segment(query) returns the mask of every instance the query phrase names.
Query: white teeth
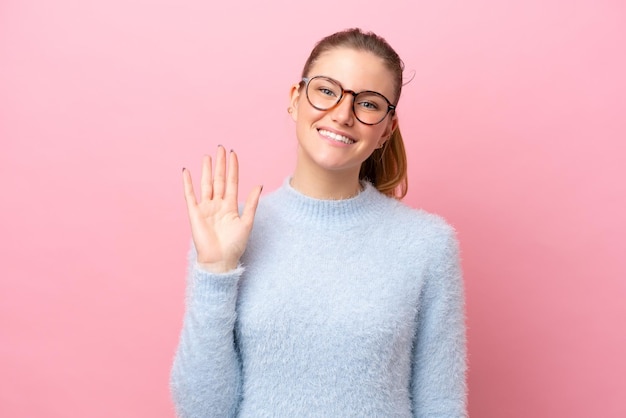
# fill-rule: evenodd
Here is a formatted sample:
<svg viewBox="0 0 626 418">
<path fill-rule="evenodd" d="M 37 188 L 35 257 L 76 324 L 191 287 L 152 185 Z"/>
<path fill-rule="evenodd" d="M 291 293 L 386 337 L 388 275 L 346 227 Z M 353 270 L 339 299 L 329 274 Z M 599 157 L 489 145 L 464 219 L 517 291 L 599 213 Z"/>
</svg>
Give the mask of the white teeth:
<svg viewBox="0 0 626 418">
<path fill-rule="evenodd" d="M 321 130 L 320 128 L 319 133 L 322 135 L 330 139 L 341 142 L 347 144 L 351 144 L 355 142 L 355 141 L 349 138 L 342 135 L 336 134 L 332 132 L 325 130 Z"/>
</svg>

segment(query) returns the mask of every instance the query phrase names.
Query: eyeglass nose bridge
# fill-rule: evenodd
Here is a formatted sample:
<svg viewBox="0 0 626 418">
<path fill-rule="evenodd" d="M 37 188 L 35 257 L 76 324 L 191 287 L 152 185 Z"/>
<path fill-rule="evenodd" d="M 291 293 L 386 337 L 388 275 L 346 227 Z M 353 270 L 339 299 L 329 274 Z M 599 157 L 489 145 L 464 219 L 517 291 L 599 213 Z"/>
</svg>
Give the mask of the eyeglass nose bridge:
<svg viewBox="0 0 626 418">
<path fill-rule="evenodd" d="M 346 93 L 348 93 L 353 96 L 352 97 L 352 101 L 351 105 L 352 113 L 353 116 L 358 118 L 356 115 L 355 102 L 356 104 L 356 97 L 360 94 L 352 90 L 344 89 L 343 87 L 339 86 L 341 89 L 341 94 L 334 106 L 330 109 L 333 109 L 338 108 L 344 98 L 345 97 L 347 97 Z"/>
</svg>

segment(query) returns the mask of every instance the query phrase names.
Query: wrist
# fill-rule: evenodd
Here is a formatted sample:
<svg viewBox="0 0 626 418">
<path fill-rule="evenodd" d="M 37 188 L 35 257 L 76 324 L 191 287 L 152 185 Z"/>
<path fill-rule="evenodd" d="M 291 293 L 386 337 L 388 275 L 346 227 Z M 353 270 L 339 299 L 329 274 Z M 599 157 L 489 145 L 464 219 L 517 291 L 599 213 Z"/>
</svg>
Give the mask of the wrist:
<svg viewBox="0 0 626 418">
<path fill-rule="evenodd" d="M 198 267 L 203 270 L 216 274 L 221 274 L 229 272 L 235 270 L 238 266 L 238 262 L 233 262 L 223 261 L 212 263 L 208 263 L 197 260 L 196 263 Z"/>
</svg>

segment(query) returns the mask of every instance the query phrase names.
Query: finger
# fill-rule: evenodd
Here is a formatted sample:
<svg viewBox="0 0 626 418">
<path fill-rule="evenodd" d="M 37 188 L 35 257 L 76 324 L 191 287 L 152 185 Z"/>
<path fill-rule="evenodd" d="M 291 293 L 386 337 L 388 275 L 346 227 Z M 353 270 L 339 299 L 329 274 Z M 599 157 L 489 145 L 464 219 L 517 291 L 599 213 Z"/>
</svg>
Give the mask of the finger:
<svg viewBox="0 0 626 418">
<path fill-rule="evenodd" d="M 201 181 L 201 200 L 208 200 L 212 199 L 213 193 L 212 168 L 212 160 L 210 156 L 206 155 L 203 158 L 202 172 Z"/>
<path fill-rule="evenodd" d="M 228 169 L 226 189 L 225 194 L 225 198 L 237 204 L 238 194 L 238 160 L 237 156 L 235 152 L 231 150 L 229 154 L 229 165 Z"/>
<path fill-rule="evenodd" d="M 220 145 L 217 152 L 216 162 L 215 173 L 213 181 L 213 198 L 223 198 L 225 189 L 225 180 L 226 162 L 225 151 L 224 147 Z"/>
<path fill-rule="evenodd" d="M 253 223 L 254 218 L 262 190 L 263 190 L 262 184 L 252 191 L 248 196 L 242 212 L 241 218 L 243 222 L 251 226 Z"/>
<path fill-rule="evenodd" d="M 197 203 L 194 191 L 190 171 L 183 167 L 183 178 L 184 194 L 186 203 L 189 210 L 197 204 Z"/>
</svg>

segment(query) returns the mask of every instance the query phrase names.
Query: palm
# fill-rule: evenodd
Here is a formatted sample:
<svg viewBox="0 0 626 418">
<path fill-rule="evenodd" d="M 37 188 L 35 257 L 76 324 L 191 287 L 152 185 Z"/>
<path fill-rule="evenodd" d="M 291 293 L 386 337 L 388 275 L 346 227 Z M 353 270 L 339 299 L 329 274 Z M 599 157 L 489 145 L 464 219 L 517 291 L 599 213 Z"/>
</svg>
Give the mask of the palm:
<svg viewBox="0 0 626 418">
<path fill-rule="evenodd" d="M 251 192 L 240 217 L 238 209 L 238 163 L 235 152 L 230 152 L 228 171 L 226 167 L 226 153 L 223 147 L 219 147 L 216 161 L 215 174 L 212 173 L 212 162 L 210 157 L 205 157 L 203 163 L 200 200 L 196 199 L 189 170 L 184 170 L 183 175 L 184 179 L 185 195 L 194 244 L 196 248 L 199 263 L 208 269 L 218 272 L 222 272 L 236 267 L 239 260 L 245 249 L 252 225 L 261 190 L 260 186 Z"/>
</svg>

